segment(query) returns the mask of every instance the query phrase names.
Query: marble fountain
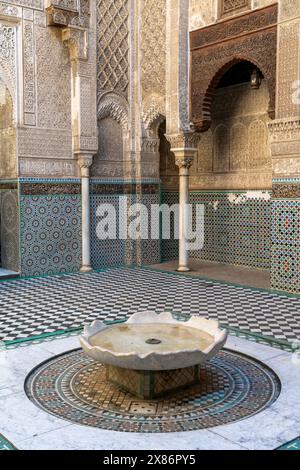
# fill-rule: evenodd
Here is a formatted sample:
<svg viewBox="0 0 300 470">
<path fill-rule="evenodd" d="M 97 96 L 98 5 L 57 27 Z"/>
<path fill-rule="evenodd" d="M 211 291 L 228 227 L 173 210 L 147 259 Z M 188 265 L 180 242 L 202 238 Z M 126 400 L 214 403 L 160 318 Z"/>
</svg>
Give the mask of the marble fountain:
<svg viewBox="0 0 300 470">
<path fill-rule="evenodd" d="M 228 334 L 226 330 L 221 330 L 217 321 L 207 319 L 200 317 L 192 317 L 186 322 L 178 321 L 169 313 L 158 314 L 150 312 L 142 312 L 134 315 L 124 324 L 107 325 L 97 320 L 90 326 L 86 327 L 80 341 L 82 347 L 86 354 L 106 367 L 106 379 L 112 383 L 140 398 L 146 400 L 158 398 L 180 389 L 194 385 L 200 381 L 200 366 L 214 357 L 225 345 Z"/>
</svg>

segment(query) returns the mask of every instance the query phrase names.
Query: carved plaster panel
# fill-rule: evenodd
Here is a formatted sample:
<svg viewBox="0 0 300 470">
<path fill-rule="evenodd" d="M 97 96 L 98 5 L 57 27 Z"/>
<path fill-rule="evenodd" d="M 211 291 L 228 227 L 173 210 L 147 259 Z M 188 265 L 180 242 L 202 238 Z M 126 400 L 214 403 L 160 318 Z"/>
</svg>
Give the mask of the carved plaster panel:
<svg viewBox="0 0 300 470">
<path fill-rule="evenodd" d="M 277 118 L 282 118 L 290 116 L 299 116 L 300 112 L 300 105 L 293 100 L 293 83 L 300 79 L 300 21 L 298 20 L 294 22 L 290 22 L 279 25 L 278 65 L 278 85 L 279 83 L 277 94 Z"/>
<path fill-rule="evenodd" d="M 141 50 L 142 55 L 141 70 L 142 75 L 141 79 L 143 91 L 145 95 L 156 93 L 156 94 L 165 96 L 166 52 L 166 0 L 142 0 L 142 27 Z"/>
<path fill-rule="evenodd" d="M 191 119 L 197 130 L 206 130 L 211 124 L 211 105 L 215 88 L 223 74 L 235 63 L 241 60 L 248 60 L 260 68 L 268 84 L 270 96 L 269 113 L 274 118 L 275 110 L 276 70 L 277 40 L 277 4 L 262 10 L 258 10 L 191 33 L 190 37 L 191 41 L 192 60 L 191 71 Z"/>
<path fill-rule="evenodd" d="M 38 157 L 55 158 L 68 159 L 72 158 L 72 135 L 71 130 L 66 131 L 49 129 L 23 127 L 18 130 L 18 154 L 22 157 Z"/>
<path fill-rule="evenodd" d="M 26 19 L 23 20 L 23 78 L 24 76 L 23 85 L 23 90 L 24 125 L 36 125 L 36 89 L 35 66 L 35 50 L 34 29 L 33 16 L 28 15 Z"/>
<path fill-rule="evenodd" d="M 238 13 L 251 9 L 251 0 L 219 0 L 219 13 L 220 17 L 224 17 L 231 16 Z"/>
<path fill-rule="evenodd" d="M 5 3 L 4 4 L 1 0 L 0 5 L 0 14 L 5 16 L 12 17 L 21 18 L 22 16 L 22 9 L 19 7 L 14 5 L 10 5 Z"/>
<path fill-rule="evenodd" d="M 56 29 L 44 28 L 36 27 L 36 46 L 37 68 L 38 104 L 37 102 L 38 112 L 38 126 L 46 128 L 71 129 L 71 69 L 68 49 L 62 45 L 60 31 Z"/>
<path fill-rule="evenodd" d="M 101 94 L 106 91 L 115 91 L 127 97 L 129 78 L 129 28 L 128 24 L 129 18 L 129 4 L 128 0 L 97 0 L 97 59 L 98 69 L 97 73 L 98 83 L 98 93 Z"/>
<path fill-rule="evenodd" d="M 44 0 L 2 0 L 3 3 L 6 3 L 11 4 L 17 6 L 21 6 L 31 8 L 37 10 L 43 10 L 44 8 Z"/>
<path fill-rule="evenodd" d="M 48 178 L 58 177 L 56 178 L 77 177 L 78 175 L 78 167 L 77 163 L 73 160 L 65 161 L 66 160 L 45 159 L 33 158 L 29 158 L 19 157 L 19 170 L 20 176 L 27 177 L 44 177 Z"/>
</svg>

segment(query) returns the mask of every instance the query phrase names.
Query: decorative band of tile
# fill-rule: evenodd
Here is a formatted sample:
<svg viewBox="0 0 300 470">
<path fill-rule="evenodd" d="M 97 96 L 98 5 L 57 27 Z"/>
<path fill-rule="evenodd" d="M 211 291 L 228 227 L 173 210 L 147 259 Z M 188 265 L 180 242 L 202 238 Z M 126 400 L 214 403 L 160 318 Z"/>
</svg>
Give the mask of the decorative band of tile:
<svg viewBox="0 0 300 470">
<path fill-rule="evenodd" d="M 294 178 L 275 178 L 271 181 L 273 181 L 273 184 L 288 183 L 300 183 L 300 178 L 296 178 L 296 177 Z"/>
<path fill-rule="evenodd" d="M 199 367 L 196 384 L 182 390 L 180 386 L 188 371 L 179 370 L 174 371 L 172 379 L 176 378 L 176 383 L 179 387 L 177 392 L 173 391 L 167 399 L 143 400 L 122 390 L 107 379 L 105 367 L 87 356 L 82 350 L 76 349 L 55 357 L 40 365 L 30 373 L 25 382 L 25 391 L 28 397 L 34 404 L 48 413 L 70 422 L 87 426 L 121 432 L 162 433 L 190 431 L 209 428 L 238 421 L 254 415 L 271 406 L 279 397 L 281 390 L 280 380 L 272 370 L 254 359 L 236 352 L 225 349 L 209 362 Z M 159 379 L 159 388 L 163 385 L 164 377 Z M 132 379 L 127 377 L 128 382 Z"/>
<path fill-rule="evenodd" d="M 0 434 L 0 451 L 3 450 L 16 450 L 16 447 L 5 438 L 4 436 Z"/>
<path fill-rule="evenodd" d="M 288 451 L 292 450 L 296 450 L 300 451 L 300 437 L 296 439 L 287 443 L 281 446 L 277 449 L 275 450 L 288 450 Z"/>
<path fill-rule="evenodd" d="M 282 199 L 291 199 L 300 198 L 300 180 L 299 183 L 295 184 L 279 184 L 277 183 L 273 185 L 273 198 Z"/>
<path fill-rule="evenodd" d="M 21 183 L 20 190 L 22 195 L 59 195 L 76 195 L 81 193 L 81 188 L 80 183 L 67 183 L 63 182 L 61 183 L 46 182 L 42 183 Z"/>
</svg>

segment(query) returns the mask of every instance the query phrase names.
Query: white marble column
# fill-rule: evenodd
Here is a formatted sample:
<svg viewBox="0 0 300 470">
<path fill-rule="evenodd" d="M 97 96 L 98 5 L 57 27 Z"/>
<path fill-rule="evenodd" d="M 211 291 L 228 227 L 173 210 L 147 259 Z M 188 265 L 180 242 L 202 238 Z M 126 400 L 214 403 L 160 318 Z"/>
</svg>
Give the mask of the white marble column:
<svg viewBox="0 0 300 470">
<path fill-rule="evenodd" d="M 80 169 L 81 181 L 82 214 L 82 256 L 80 272 L 87 273 L 92 271 L 91 263 L 90 248 L 90 191 L 89 187 L 90 183 L 90 168 L 93 162 L 93 154 L 80 154 L 78 157 L 78 164 Z"/>
<path fill-rule="evenodd" d="M 189 188 L 189 177 L 190 169 L 193 163 L 194 158 L 197 153 L 198 149 L 197 145 L 199 140 L 199 135 L 191 132 L 188 132 L 180 134 L 166 136 L 171 144 L 171 150 L 174 154 L 176 164 L 179 168 L 179 262 L 177 271 L 182 272 L 190 272 L 189 263 L 188 237 L 189 231 Z"/>
<path fill-rule="evenodd" d="M 187 245 L 187 241 L 189 218 L 189 170 L 192 165 L 193 161 L 193 157 L 175 155 L 176 157 L 176 164 L 179 168 L 179 238 L 179 265 L 177 271 L 182 272 L 186 272 L 190 271 L 189 264 L 189 253 Z"/>
</svg>

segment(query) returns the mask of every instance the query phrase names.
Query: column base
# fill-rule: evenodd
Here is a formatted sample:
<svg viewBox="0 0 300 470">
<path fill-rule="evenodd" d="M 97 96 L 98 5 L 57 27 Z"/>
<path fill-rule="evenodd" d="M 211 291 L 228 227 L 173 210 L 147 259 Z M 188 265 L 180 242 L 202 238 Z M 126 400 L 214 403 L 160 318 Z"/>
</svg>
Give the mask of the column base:
<svg viewBox="0 0 300 470">
<path fill-rule="evenodd" d="M 81 266 L 80 271 L 82 273 L 89 273 L 93 271 L 93 268 L 90 266 Z"/>
<path fill-rule="evenodd" d="M 185 266 L 180 266 L 177 268 L 177 272 L 190 272 L 191 270 L 189 267 Z"/>
</svg>

